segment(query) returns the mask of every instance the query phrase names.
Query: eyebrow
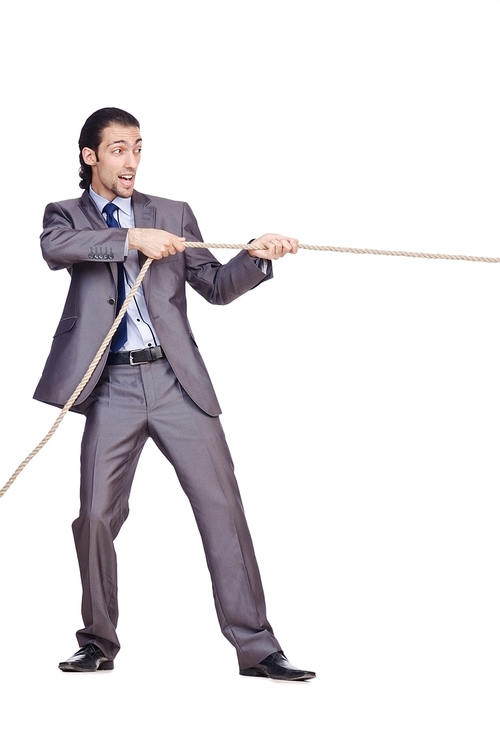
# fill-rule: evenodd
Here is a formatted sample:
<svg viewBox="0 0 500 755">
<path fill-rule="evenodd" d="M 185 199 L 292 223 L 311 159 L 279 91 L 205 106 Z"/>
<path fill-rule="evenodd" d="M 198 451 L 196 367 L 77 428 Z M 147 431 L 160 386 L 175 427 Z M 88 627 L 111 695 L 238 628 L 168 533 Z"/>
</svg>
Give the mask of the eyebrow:
<svg viewBox="0 0 500 755">
<path fill-rule="evenodd" d="M 128 144 L 128 142 L 126 140 L 122 139 L 120 140 L 116 140 L 111 142 L 106 146 L 111 146 L 117 144 Z M 134 144 L 136 145 L 143 142 L 141 137 L 137 139 L 136 139 Z"/>
</svg>

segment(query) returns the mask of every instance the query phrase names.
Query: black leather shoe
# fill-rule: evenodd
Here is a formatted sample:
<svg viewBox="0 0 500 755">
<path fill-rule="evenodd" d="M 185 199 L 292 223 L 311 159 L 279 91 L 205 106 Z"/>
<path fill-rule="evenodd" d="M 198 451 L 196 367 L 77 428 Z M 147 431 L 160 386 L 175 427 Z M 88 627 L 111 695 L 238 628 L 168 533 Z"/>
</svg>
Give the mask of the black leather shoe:
<svg viewBox="0 0 500 755">
<path fill-rule="evenodd" d="M 291 665 L 286 657 L 280 650 L 268 656 L 254 667 L 240 670 L 240 674 L 245 676 L 262 677 L 267 677 L 276 680 L 303 681 L 315 678 L 316 672 L 301 670 Z"/>
<path fill-rule="evenodd" d="M 93 672 L 101 670 L 112 670 L 114 667 L 114 662 L 108 660 L 98 646 L 92 643 L 89 643 L 80 648 L 77 652 L 66 661 L 60 663 L 58 667 L 63 671 L 68 672 Z"/>
</svg>

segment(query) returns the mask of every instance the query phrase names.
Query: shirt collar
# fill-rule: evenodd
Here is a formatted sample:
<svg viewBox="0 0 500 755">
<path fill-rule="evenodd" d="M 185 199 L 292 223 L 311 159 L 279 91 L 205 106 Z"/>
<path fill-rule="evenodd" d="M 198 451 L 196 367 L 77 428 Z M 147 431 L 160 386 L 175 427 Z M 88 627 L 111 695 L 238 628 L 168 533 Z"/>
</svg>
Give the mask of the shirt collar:
<svg viewBox="0 0 500 755">
<path fill-rule="evenodd" d="M 125 198 L 119 197 L 115 197 L 112 201 L 119 209 L 122 212 L 130 216 L 132 215 L 132 201 L 131 197 Z M 104 207 L 111 201 L 98 194 L 89 185 L 89 193 L 91 198 L 101 214 L 102 214 Z"/>
</svg>

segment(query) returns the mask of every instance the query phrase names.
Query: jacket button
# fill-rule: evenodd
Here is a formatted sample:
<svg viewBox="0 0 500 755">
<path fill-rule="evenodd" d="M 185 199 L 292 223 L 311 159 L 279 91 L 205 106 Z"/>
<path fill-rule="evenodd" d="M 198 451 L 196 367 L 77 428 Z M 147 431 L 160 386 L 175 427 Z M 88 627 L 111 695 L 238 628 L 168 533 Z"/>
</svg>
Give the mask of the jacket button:
<svg viewBox="0 0 500 755">
<path fill-rule="evenodd" d="M 109 297 L 108 302 L 110 305 L 114 305 L 115 304 L 115 300 L 114 298 L 110 298 Z"/>
</svg>

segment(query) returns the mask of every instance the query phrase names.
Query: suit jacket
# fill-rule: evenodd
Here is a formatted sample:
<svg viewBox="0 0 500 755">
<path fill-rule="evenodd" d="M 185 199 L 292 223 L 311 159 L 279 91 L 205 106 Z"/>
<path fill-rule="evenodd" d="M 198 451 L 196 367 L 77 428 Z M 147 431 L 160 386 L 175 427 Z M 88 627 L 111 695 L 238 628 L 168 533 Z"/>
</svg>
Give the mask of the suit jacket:
<svg viewBox="0 0 500 755">
<path fill-rule="evenodd" d="M 55 270 L 66 268 L 71 276 L 69 291 L 46 364 L 34 395 L 35 399 L 61 407 L 66 403 L 87 370 L 111 326 L 116 315 L 117 285 L 117 262 L 124 261 L 127 228 L 109 228 L 92 201 L 87 191 L 80 198 L 49 204 L 45 210 L 41 240 L 42 254 L 50 268 Z M 206 249 L 188 249 L 184 252 L 153 261 L 143 281 L 143 286 L 149 313 L 163 349 L 177 378 L 187 393 L 203 411 L 215 417 L 221 410 L 206 368 L 197 347 L 187 317 L 185 282 L 213 304 L 226 304 L 272 276 L 272 267 L 265 275 L 244 250 L 223 265 Z M 188 204 L 134 192 L 132 199 L 136 227 L 156 227 L 193 241 L 202 241 L 196 220 Z M 75 402 L 74 410 L 79 411 L 98 381 L 106 363 L 107 351 L 100 361 L 89 382 Z"/>
</svg>

